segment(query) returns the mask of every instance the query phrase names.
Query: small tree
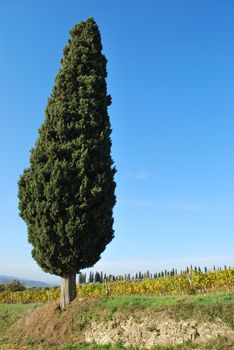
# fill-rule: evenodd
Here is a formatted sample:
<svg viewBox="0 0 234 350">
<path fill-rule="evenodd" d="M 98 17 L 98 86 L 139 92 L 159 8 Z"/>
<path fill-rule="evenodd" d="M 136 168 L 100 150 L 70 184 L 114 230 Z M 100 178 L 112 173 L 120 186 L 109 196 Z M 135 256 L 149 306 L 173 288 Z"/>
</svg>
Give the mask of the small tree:
<svg viewBox="0 0 234 350">
<path fill-rule="evenodd" d="M 114 178 L 115 170 L 111 156 L 111 142 L 110 138 L 111 130 L 107 108 L 111 102 L 111 97 L 107 95 L 106 80 L 106 59 L 102 52 L 101 36 L 93 17 L 88 20 L 77 25 L 70 31 L 71 37 L 64 49 L 64 54 L 45 113 L 45 120 L 39 131 L 39 137 L 31 153 L 30 162 L 30 167 L 24 171 L 19 181 L 19 204 L 20 214 L 28 226 L 28 238 L 33 247 L 32 256 L 44 271 L 61 276 L 61 307 L 63 308 L 76 297 L 76 275 L 81 269 L 93 266 L 99 259 L 106 246 L 114 238 L 112 209 L 115 203 L 115 185 Z"/>
<path fill-rule="evenodd" d="M 20 291 L 22 291 L 26 289 L 24 285 L 19 282 L 21 281 L 16 280 L 12 280 L 10 283 L 6 284 L 5 289 L 13 292 Z"/>
</svg>

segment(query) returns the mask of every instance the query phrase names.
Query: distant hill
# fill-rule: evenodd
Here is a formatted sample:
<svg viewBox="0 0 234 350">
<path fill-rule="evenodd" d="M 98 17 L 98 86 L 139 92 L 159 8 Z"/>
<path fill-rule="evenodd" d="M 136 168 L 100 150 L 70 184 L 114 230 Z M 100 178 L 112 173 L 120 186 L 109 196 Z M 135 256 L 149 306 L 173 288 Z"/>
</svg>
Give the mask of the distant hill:
<svg viewBox="0 0 234 350">
<path fill-rule="evenodd" d="M 24 285 L 28 286 L 29 287 L 50 287 L 56 285 L 56 283 L 52 284 L 39 281 L 30 280 L 26 279 L 23 279 L 18 277 L 12 276 L 0 275 L 0 284 L 5 284 L 9 283 L 13 280 L 15 280 L 19 281 Z"/>
</svg>

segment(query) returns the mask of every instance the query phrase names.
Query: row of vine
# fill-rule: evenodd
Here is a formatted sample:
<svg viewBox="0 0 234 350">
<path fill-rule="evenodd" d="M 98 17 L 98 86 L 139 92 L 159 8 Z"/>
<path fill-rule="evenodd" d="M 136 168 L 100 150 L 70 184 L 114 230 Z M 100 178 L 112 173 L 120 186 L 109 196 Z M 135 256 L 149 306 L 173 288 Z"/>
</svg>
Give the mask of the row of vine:
<svg viewBox="0 0 234 350">
<path fill-rule="evenodd" d="M 101 284 L 99 283 L 95 283 L 77 284 L 77 291 L 78 297 L 96 297 L 110 295 L 142 295 L 146 296 L 169 295 L 198 294 L 205 294 L 218 291 L 229 292 L 234 290 L 234 269 L 228 269 L 226 270 L 204 273 L 192 270 L 188 274 L 184 274 L 155 279 L 144 279 L 139 281 L 131 280 L 115 281 Z M 59 298 L 60 294 L 60 288 L 32 288 L 21 291 L 11 292 L 13 291 L 4 291 L 0 293 L 0 303 L 35 303 L 53 301 Z"/>
</svg>

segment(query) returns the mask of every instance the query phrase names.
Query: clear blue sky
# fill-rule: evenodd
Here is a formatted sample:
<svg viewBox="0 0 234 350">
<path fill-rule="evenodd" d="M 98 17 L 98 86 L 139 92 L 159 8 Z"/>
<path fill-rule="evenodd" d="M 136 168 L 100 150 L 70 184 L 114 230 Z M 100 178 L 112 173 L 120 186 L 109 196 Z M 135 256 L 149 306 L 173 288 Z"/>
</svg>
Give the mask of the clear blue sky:
<svg viewBox="0 0 234 350">
<path fill-rule="evenodd" d="M 93 15 L 100 29 L 103 43 L 103 51 L 108 60 L 108 89 L 114 102 L 109 110 L 113 131 L 112 135 L 113 145 L 112 153 L 117 169 L 117 204 L 114 211 L 116 236 L 104 252 L 101 261 L 93 268 L 115 273 L 134 272 L 148 269 L 152 272 L 171 267 L 181 268 L 190 264 L 198 264 L 202 266 L 223 265 L 234 265 L 234 102 L 234 5 L 232 0 L 131 0 L 125 1 L 97 0 L 52 0 L 48 1 L 10 0 L 0 2 L 0 116 L 1 120 L 0 149 L 1 170 L 0 175 L 0 273 L 45 280 L 53 278 L 41 272 L 31 257 L 31 248 L 27 242 L 27 225 L 18 217 L 17 182 L 20 174 L 29 163 L 29 152 L 38 136 L 37 131 L 44 118 L 44 111 L 70 30 L 75 24 Z"/>
</svg>

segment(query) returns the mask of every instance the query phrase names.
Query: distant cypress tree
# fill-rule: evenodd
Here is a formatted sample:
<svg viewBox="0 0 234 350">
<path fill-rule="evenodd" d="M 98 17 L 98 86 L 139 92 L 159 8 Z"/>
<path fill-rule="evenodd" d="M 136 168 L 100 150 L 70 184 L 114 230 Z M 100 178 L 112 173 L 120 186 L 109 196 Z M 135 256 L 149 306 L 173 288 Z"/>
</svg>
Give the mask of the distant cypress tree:
<svg viewBox="0 0 234 350">
<path fill-rule="evenodd" d="M 100 283 L 101 281 L 100 273 L 98 272 L 95 273 L 94 282 L 96 283 Z"/>
<path fill-rule="evenodd" d="M 111 103 L 111 97 L 107 95 L 106 80 L 106 59 L 102 52 L 102 47 L 100 33 L 93 17 L 77 25 L 70 31 L 71 37 L 65 47 L 60 69 L 55 80 L 55 84 L 48 102 L 45 120 L 39 131 L 39 136 L 30 158 L 30 167 L 24 171 L 19 181 L 19 204 L 20 214 L 28 226 L 28 238 L 33 247 L 32 256 L 41 267 L 45 271 L 62 277 L 61 292 L 61 307 L 63 308 L 76 297 L 76 288 L 75 283 L 76 275 L 81 269 L 93 266 L 99 259 L 106 246 L 114 238 L 112 210 L 116 200 L 114 192 L 115 188 L 114 176 L 115 170 L 111 156 L 111 142 L 110 138 L 111 130 L 107 108 Z"/>
<path fill-rule="evenodd" d="M 83 274 L 81 271 L 79 274 L 78 281 L 81 285 L 83 282 Z"/>
<path fill-rule="evenodd" d="M 94 277 L 93 272 L 90 272 L 89 277 L 89 283 L 93 283 L 94 279 Z"/>
<path fill-rule="evenodd" d="M 103 283 L 104 279 L 103 276 L 103 272 L 101 270 L 100 277 L 100 283 Z"/>
</svg>

